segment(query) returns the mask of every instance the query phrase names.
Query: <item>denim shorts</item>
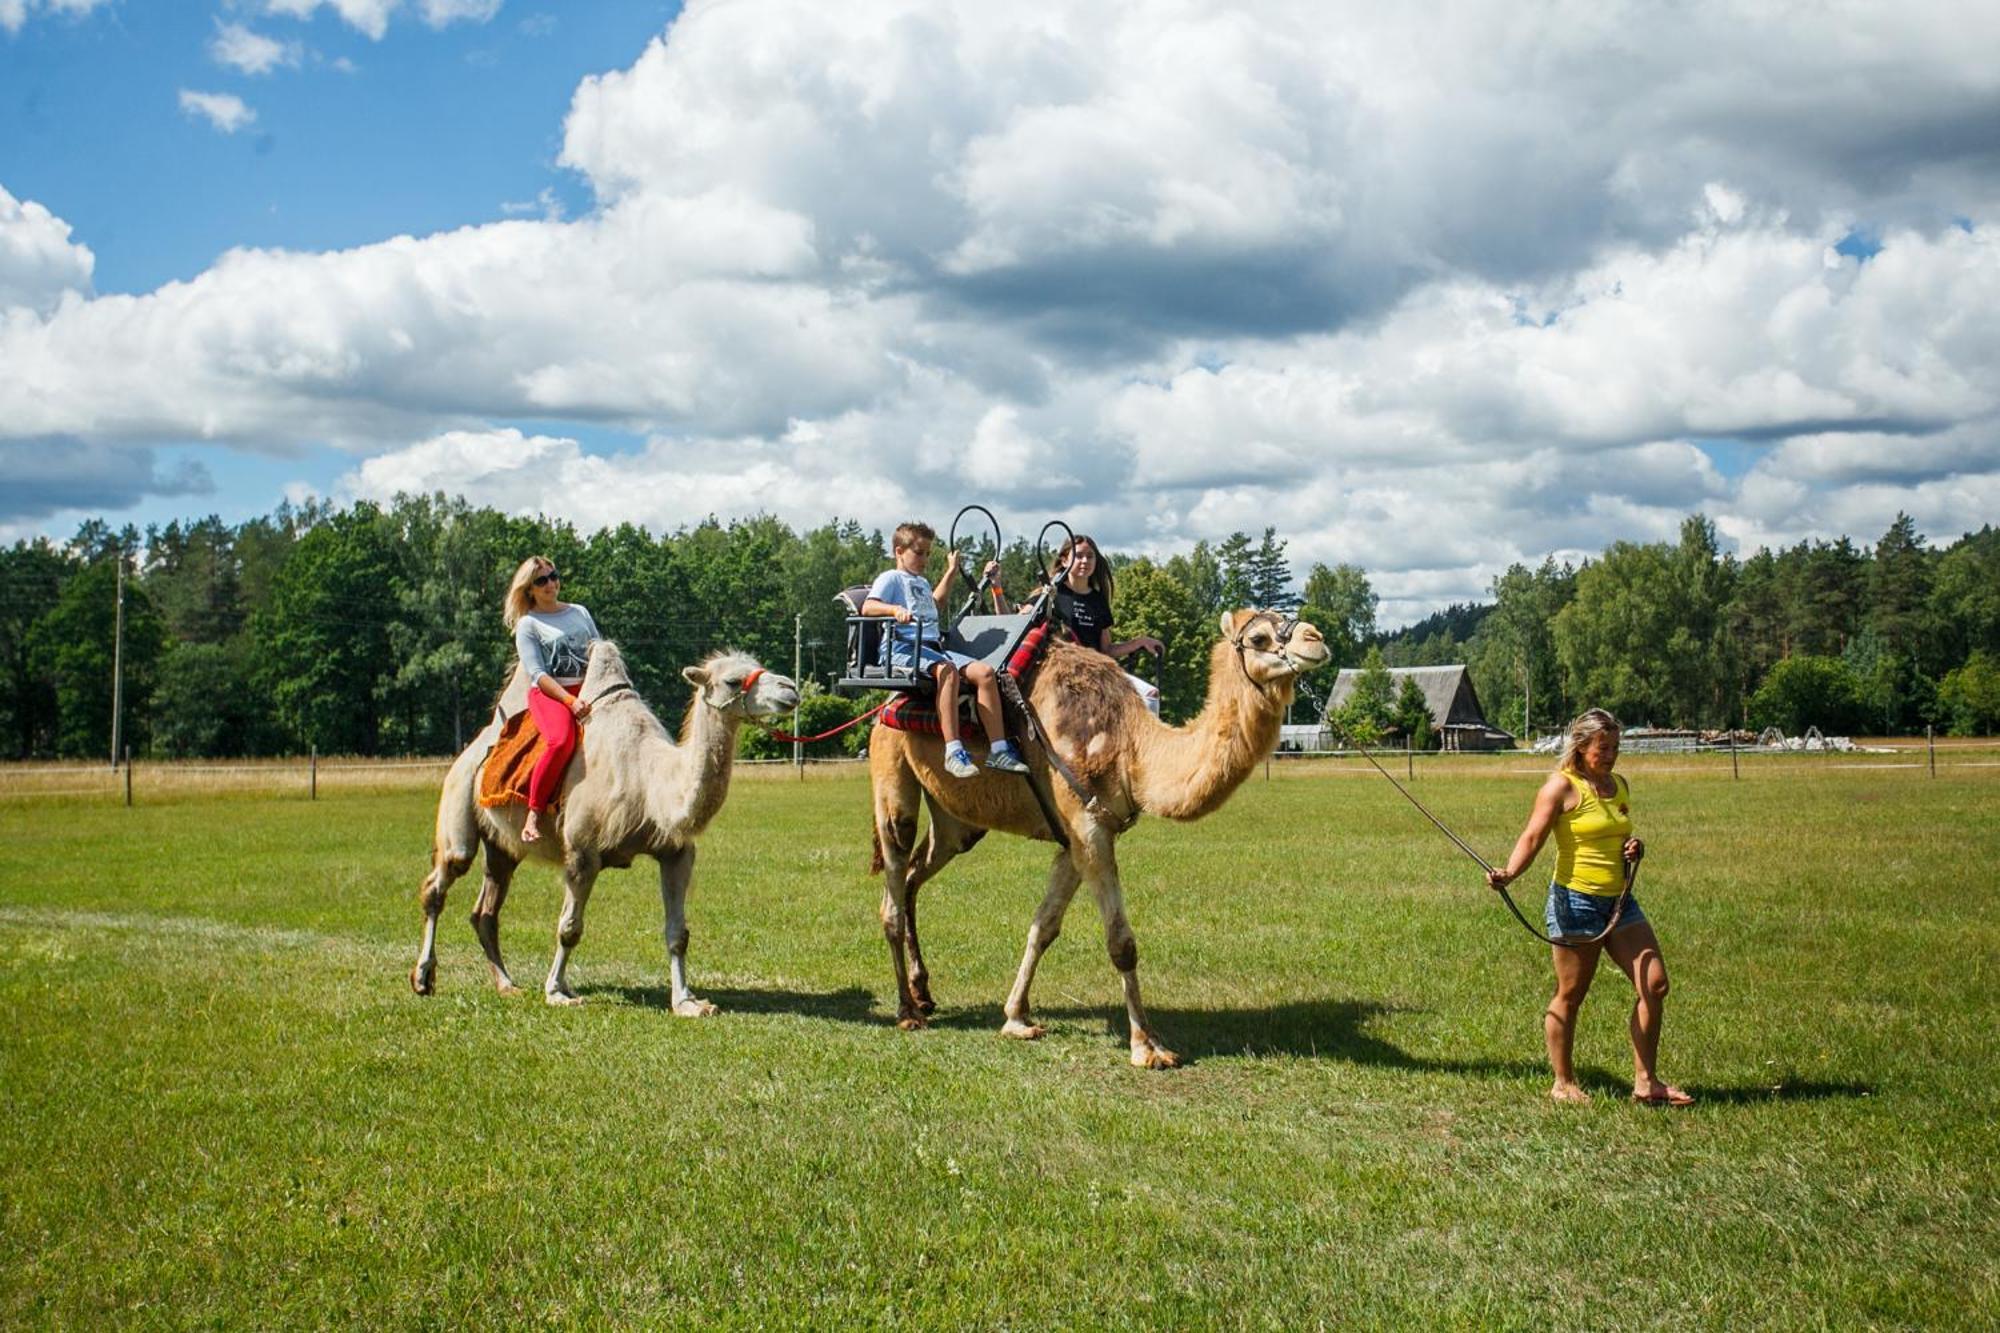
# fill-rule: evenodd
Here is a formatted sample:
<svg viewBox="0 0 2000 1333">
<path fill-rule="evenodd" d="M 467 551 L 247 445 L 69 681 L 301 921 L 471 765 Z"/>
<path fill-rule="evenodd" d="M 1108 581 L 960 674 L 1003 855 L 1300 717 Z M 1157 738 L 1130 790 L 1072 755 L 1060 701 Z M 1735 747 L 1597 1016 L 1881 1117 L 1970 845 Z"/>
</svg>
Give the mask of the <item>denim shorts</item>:
<svg viewBox="0 0 2000 1333">
<path fill-rule="evenodd" d="M 928 642 L 921 646 L 921 661 L 915 668 L 918 673 L 927 676 L 938 664 L 946 662 L 961 670 L 976 660 L 962 653 L 941 650 Z M 890 663 L 892 668 L 900 672 L 907 672 L 912 670 L 914 653 L 911 644 L 896 641 L 890 649 Z"/>
<path fill-rule="evenodd" d="M 1610 923 L 1619 901 L 1618 896 L 1603 896 L 1579 891 L 1551 882 L 1545 910 L 1546 934 L 1559 938 L 1589 938 L 1601 934 Z M 1619 922 L 1620 929 L 1647 921 L 1635 894 L 1627 903 Z"/>
</svg>

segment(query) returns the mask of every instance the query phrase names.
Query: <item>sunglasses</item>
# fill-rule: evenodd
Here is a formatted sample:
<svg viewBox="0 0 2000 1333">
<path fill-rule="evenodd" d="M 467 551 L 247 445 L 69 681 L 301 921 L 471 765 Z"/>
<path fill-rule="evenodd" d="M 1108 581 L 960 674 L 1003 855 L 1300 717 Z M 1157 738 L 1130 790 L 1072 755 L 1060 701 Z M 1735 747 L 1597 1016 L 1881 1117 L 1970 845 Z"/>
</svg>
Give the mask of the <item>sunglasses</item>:
<svg viewBox="0 0 2000 1333">
<path fill-rule="evenodd" d="M 561 581 L 561 576 L 556 570 L 552 569 L 545 573 L 534 577 L 531 581 L 534 586 L 545 586 L 551 583 Z"/>
</svg>

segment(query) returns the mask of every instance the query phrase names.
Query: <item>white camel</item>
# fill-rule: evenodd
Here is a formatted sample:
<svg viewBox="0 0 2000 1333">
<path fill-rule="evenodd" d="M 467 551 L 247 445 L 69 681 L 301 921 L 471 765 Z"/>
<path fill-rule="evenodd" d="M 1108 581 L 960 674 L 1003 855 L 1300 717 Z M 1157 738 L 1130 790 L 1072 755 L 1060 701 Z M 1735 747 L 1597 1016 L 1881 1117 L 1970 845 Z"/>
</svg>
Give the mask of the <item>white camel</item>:
<svg viewBox="0 0 2000 1333">
<path fill-rule="evenodd" d="M 561 865 L 565 891 L 554 958 L 544 986 L 545 1000 L 556 1006 L 582 1003 L 567 981 L 567 964 L 582 934 L 586 903 L 600 869 L 628 867 L 640 855 L 659 861 L 670 969 L 672 1013 L 686 1018 L 711 1015 L 716 1007 L 692 995 L 686 976 L 687 928 L 684 909 L 699 835 L 725 803 L 738 731 L 744 720 L 790 711 L 799 697 L 795 683 L 738 652 L 718 652 L 682 674 L 694 689 L 678 745 L 639 696 L 614 643 L 596 642 L 579 694 L 593 705 L 563 783 L 556 818 L 543 820 L 541 837 L 531 844 L 520 839 L 526 811 L 517 804 L 488 809 L 477 804 L 479 769 L 499 737 L 503 721 L 525 706 L 526 686 L 518 667 L 493 721 L 452 764 L 441 794 L 431 870 L 422 883 L 423 934 L 410 982 L 417 995 L 431 994 L 435 984 L 437 923 L 450 885 L 469 869 L 475 851 L 484 848 L 485 876 L 471 920 L 500 993 L 519 994 L 500 956 L 499 917 L 515 868 L 529 856 Z"/>
</svg>

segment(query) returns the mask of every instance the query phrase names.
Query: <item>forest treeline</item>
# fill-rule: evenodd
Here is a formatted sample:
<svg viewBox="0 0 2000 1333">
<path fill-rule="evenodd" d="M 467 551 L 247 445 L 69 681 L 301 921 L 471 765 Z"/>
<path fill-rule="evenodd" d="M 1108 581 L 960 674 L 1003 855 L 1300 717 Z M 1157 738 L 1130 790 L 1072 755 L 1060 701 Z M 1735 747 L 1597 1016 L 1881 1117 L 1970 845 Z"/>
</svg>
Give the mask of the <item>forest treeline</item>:
<svg viewBox="0 0 2000 1333">
<path fill-rule="evenodd" d="M 319 753 L 366 755 L 451 753 L 482 726 L 513 659 L 498 607 L 509 576 L 526 553 L 548 554 L 565 574 L 564 597 L 584 603 L 623 650 L 641 691 L 672 726 L 687 700 L 680 669 L 725 645 L 745 650 L 821 686 L 840 674 L 846 626 L 832 595 L 888 566 L 885 534 L 846 520 L 799 532 L 768 515 L 654 534 L 629 524 L 584 535 L 560 520 L 516 517 L 436 494 L 339 507 L 316 501 L 231 525 L 212 517 L 139 531 L 89 521 L 68 542 L 22 541 L 0 551 L 0 755 L 109 757 L 120 561 L 124 562 L 123 736 L 135 755 L 158 758 Z M 1120 635 L 1153 634 L 1168 643 L 1167 662 L 1139 669 L 1160 679 L 1170 720 L 1198 710 L 1220 611 L 1237 605 L 1295 606 L 1324 631 L 1340 665 L 1468 663 L 1489 719 L 1520 733 L 1524 699 L 1532 699 L 1532 730 L 1545 731 L 1585 702 L 1609 707 L 1630 723 L 1894 732 L 1936 725 L 1981 735 L 2000 728 L 2000 533 L 1990 527 L 1934 549 L 1902 515 L 1872 547 L 1817 541 L 1740 560 L 1719 551 L 1711 522 L 1690 516 L 1677 543 L 1620 543 L 1580 566 L 1513 567 L 1493 583 L 1491 603 L 1454 607 L 1394 634 L 1377 630 L 1378 598 L 1361 568 L 1317 565 L 1296 585 L 1279 536 L 1236 534 L 1160 561 L 1111 555 Z M 1033 585 L 1034 552 L 1024 539 L 992 552 L 988 534 L 963 543 L 974 560 L 998 554 L 1006 587 L 1019 595 Z M 801 724 L 816 731 L 853 713 L 856 702 L 810 688 Z M 1296 716 L 1311 719 L 1332 673 L 1310 679 Z M 754 732 L 748 748 L 777 748 Z"/>
</svg>

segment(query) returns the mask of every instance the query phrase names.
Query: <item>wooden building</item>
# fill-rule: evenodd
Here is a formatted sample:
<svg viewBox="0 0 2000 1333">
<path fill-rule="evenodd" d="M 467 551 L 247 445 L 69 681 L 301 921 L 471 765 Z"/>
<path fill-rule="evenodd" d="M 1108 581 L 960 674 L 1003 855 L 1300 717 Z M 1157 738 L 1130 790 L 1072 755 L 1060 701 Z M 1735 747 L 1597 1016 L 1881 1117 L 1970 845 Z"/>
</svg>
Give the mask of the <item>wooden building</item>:
<svg viewBox="0 0 2000 1333">
<path fill-rule="evenodd" d="M 1467 666 L 1461 665 L 1389 668 L 1391 704 L 1400 694 L 1404 679 L 1414 679 L 1423 694 L 1440 748 L 1448 751 L 1497 750 L 1515 748 L 1515 737 L 1487 722 L 1476 696 Z M 1350 699 L 1363 672 L 1359 667 L 1340 670 L 1328 700 L 1328 712 L 1344 707 Z M 1323 718 L 1323 724 L 1331 731 L 1331 721 Z"/>
</svg>

